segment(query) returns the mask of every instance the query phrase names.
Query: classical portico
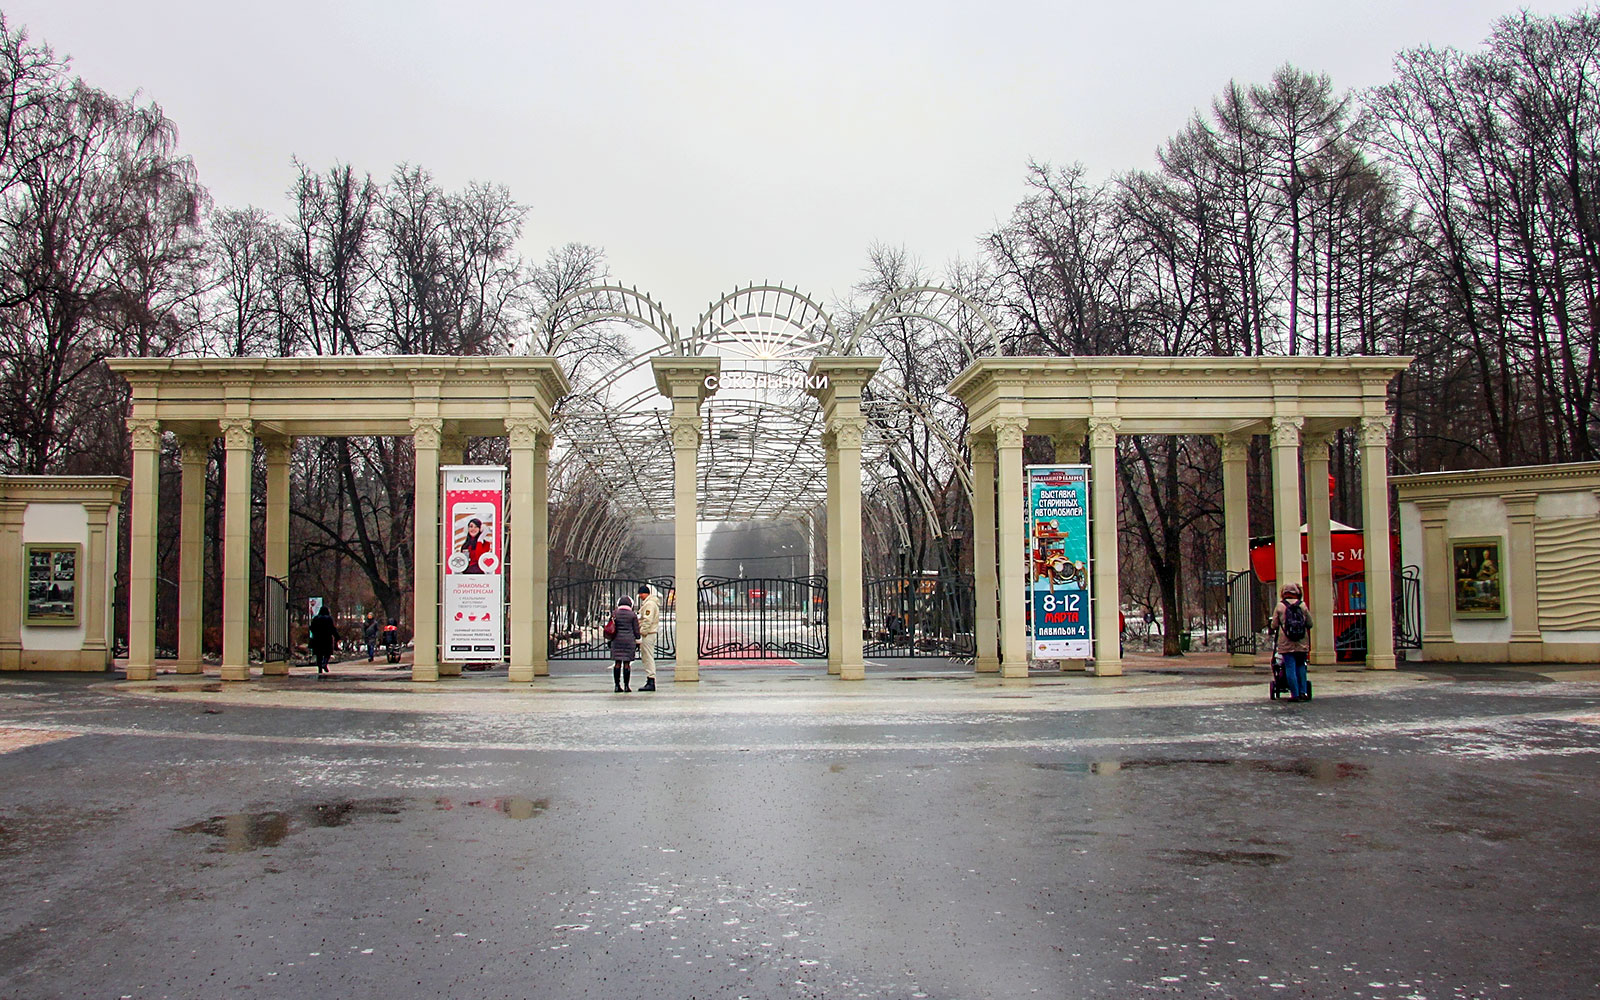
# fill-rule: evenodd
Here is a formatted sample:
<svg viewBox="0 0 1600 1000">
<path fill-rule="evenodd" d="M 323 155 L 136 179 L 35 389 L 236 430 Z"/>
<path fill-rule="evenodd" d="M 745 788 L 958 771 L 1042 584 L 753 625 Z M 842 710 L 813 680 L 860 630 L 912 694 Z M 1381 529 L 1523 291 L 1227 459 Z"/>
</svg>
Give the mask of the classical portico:
<svg viewBox="0 0 1600 1000">
<path fill-rule="evenodd" d="M 1248 570 L 1247 445 L 1256 434 L 1269 436 L 1278 581 L 1300 580 L 1301 476 L 1314 487 L 1304 491 L 1309 537 L 1308 600 L 1314 615 L 1312 664 L 1334 662 L 1332 601 L 1318 596 L 1332 594 L 1327 482 L 1330 436 L 1341 427 L 1359 427 L 1363 524 L 1389 532 L 1387 384 L 1411 359 L 1388 357 L 1264 357 L 1242 358 L 1138 357 L 988 357 L 975 360 L 949 387 L 968 409 L 973 489 L 977 670 L 1025 679 L 1029 662 L 1024 591 L 1026 584 L 1022 445 L 1025 434 L 1054 436 L 1058 461 L 1075 461 L 1078 444 L 1087 437 L 1090 462 L 1094 673 L 1120 675 L 1116 452 L 1119 434 L 1214 435 L 1223 457 L 1225 552 L 1229 571 Z M 1365 568 L 1368 608 L 1391 607 L 1391 554 L 1388 544 L 1367 544 Z M 1367 667 L 1391 670 L 1395 665 L 1393 622 L 1387 613 L 1369 615 Z M 1234 665 L 1249 666 L 1253 658 L 1236 654 Z"/>
<path fill-rule="evenodd" d="M 131 429 L 133 456 L 129 590 L 129 680 L 148 680 L 155 675 L 155 606 L 158 473 L 162 434 L 177 434 L 181 459 L 178 672 L 200 672 L 204 462 L 215 437 L 224 439 L 222 679 L 245 680 L 249 675 L 250 504 L 254 449 L 262 441 L 266 462 L 266 575 L 284 577 L 288 569 L 289 455 L 296 436 L 412 436 L 415 445 L 414 594 L 414 680 L 430 681 L 460 668 L 438 661 L 440 462 L 457 462 L 466 437 L 507 436 L 510 451 L 509 566 L 512 572 L 510 681 L 529 681 L 548 670 L 544 643 L 548 552 L 548 467 L 553 406 L 571 389 L 558 361 L 547 357 L 358 357 L 189 359 L 114 359 L 107 363 L 132 386 Z M 266 664 L 267 673 L 286 672 L 286 662 Z"/>
</svg>

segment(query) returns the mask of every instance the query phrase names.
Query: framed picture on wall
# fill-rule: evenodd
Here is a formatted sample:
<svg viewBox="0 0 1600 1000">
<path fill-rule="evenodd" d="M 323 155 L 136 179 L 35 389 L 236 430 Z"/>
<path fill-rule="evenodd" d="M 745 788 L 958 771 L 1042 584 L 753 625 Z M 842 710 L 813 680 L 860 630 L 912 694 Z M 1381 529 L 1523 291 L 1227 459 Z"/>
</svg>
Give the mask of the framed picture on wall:
<svg viewBox="0 0 1600 1000">
<path fill-rule="evenodd" d="M 1465 619 L 1502 618 L 1506 616 L 1502 568 L 1502 540 L 1497 537 L 1451 539 L 1450 543 L 1453 572 L 1454 617 Z"/>
<path fill-rule="evenodd" d="M 25 604 L 23 624 L 31 626 L 75 626 L 79 624 L 79 576 L 81 561 L 81 546 L 74 544 L 52 544 L 30 543 L 25 546 Z"/>
</svg>

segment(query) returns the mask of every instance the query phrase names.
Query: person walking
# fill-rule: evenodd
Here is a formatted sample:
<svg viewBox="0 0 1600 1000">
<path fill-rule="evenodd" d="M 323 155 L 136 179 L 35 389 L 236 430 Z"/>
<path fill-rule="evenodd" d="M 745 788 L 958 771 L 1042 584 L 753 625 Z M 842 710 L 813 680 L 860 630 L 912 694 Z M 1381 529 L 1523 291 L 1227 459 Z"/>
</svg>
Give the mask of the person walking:
<svg viewBox="0 0 1600 1000">
<path fill-rule="evenodd" d="M 309 632 L 309 643 L 311 650 L 317 659 L 318 675 L 329 674 L 329 661 L 337 636 L 337 627 L 325 603 L 310 623 Z"/>
<path fill-rule="evenodd" d="M 363 626 L 363 637 L 365 644 L 369 664 L 375 661 L 375 654 L 381 631 L 381 626 L 374 613 L 370 611 L 366 615 Z"/>
<path fill-rule="evenodd" d="M 636 654 L 640 635 L 640 624 L 629 597 L 622 596 L 607 625 L 611 656 L 614 662 L 614 683 L 616 692 L 631 692 L 631 662 Z"/>
<path fill-rule="evenodd" d="M 638 590 L 639 603 L 637 611 L 640 633 L 640 644 L 639 653 L 646 675 L 646 683 L 640 688 L 641 692 L 653 692 L 657 690 L 656 681 L 655 649 L 656 637 L 660 627 L 661 610 L 659 601 L 647 584 L 641 584 Z"/>
<path fill-rule="evenodd" d="M 1291 701 L 1307 700 L 1307 661 L 1310 645 L 1311 615 L 1303 600 L 1301 586 L 1296 583 L 1288 583 L 1281 589 L 1281 599 L 1274 609 L 1271 625 L 1275 652 L 1281 654 Z"/>
</svg>

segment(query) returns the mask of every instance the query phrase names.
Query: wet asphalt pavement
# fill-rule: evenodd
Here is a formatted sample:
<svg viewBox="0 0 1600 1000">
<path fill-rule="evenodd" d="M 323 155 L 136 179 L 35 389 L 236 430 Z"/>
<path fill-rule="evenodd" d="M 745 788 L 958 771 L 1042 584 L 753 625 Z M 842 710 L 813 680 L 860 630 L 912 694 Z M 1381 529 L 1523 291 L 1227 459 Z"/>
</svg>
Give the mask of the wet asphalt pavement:
<svg viewBox="0 0 1600 1000">
<path fill-rule="evenodd" d="M 1600 995 L 1600 682 L 1503 670 L 1461 668 L 1390 675 L 1316 675 L 1319 699 L 1307 705 L 1267 702 L 1263 677 L 1225 673 L 1140 679 L 1054 679 L 1019 688 L 939 676 L 911 682 L 880 673 L 857 685 L 778 671 L 725 673 L 654 694 L 609 695 L 589 676 L 555 678 L 529 687 L 369 685 L 174 685 L 154 696 L 101 677 L 0 677 L 0 996 L 11 997 L 979 998 L 1588 998 Z"/>
</svg>

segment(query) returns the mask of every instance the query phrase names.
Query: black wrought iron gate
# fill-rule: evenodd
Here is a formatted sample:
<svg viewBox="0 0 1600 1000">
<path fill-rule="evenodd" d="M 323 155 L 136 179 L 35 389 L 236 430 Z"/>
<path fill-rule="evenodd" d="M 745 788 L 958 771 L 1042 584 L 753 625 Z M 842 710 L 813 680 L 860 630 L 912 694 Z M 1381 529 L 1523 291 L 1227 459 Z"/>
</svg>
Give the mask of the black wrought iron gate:
<svg viewBox="0 0 1600 1000">
<path fill-rule="evenodd" d="M 827 606 L 827 580 L 820 576 L 785 578 L 729 578 L 709 576 L 700 578 L 698 590 L 699 630 L 699 657 L 707 659 L 769 659 L 824 658 L 828 656 Z"/>
<path fill-rule="evenodd" d="M 932 657 L 950 658 L 972 656 L 975 649 L 975 610 L 973 578 L 967 574 L 885 576 L 868 581 L 865 588 L 866 656 L 881 658 Z"/>
<path fill-rule="evenodd" d="M 626 596 L 637 605 L 639 584 L 648 584 L 662 605 L 661 623 L 656 640 L 656 656 L 665 659 L 675 656 L 675 594 L 672 577 L 657 577 L 646 580 L 623 578 L 572 580 L 556 579 L 549 585 L 549 658 L 563 660 L 610 660 L 609 643 L 602 630 L 619 598 Z"/>
<path fill-rule="evenodd" d="M 263 595 L 263 662 L 287 661 L 290 657 L 289 630 L 289 604 L 288 589 L 284 579 L 268 576 L 265 580 Z"/>
<path fill-rule="evenodd" d="M 1227 648 L 1231 654 L 1254 654 L 1257 649 L 1257 621 L 1255 613 L 1254 576 L 1250 571 L 1228 572 L 1226 579 Z"/>
</svg>

